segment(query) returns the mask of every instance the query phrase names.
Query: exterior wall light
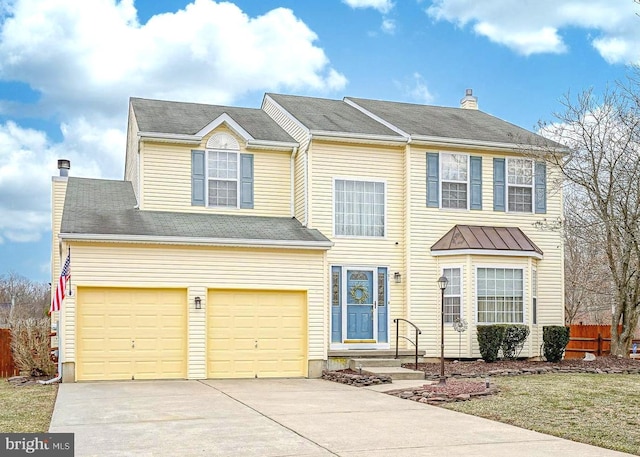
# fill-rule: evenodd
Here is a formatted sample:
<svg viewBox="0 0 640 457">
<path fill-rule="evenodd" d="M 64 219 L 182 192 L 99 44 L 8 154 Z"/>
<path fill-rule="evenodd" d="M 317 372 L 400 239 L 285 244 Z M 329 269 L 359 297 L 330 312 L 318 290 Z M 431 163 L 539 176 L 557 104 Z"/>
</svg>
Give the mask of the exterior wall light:
<svg viewBox="0 0 640 457">
<path fill-rule="evenodd" d="M 400 272 L 395 272 L 394 275 L 394 279 L 396 283 L 401 283 L 402 281 L 402 276 Z"/>
<path fill-rule="evenodd" d="M 195 304 L 195 309 L 201 309 L 202 307 L 201 297 L 200 299 L 199 295 L 197 298 L 196 296 L 194 300 Z"/>
</svg>

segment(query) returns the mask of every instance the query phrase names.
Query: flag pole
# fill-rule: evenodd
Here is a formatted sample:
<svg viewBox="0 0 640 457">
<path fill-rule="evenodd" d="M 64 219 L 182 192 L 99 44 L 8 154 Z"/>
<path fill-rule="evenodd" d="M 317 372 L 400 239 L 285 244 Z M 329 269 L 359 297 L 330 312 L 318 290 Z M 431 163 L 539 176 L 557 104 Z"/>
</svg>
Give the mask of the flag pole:
<svg viewBox="0 0 640 457">
<path fill-rule="evenodd" d="M 58 341 L 58 363 L 57 376 L 51 379 L 44 381 L 39 381 L 39 383 L 44 385 L 51 384 L 61 381 L 62 377 L 62 369 L 63 347 L 62 329 L 63 317 L 63 306 L 61 305 L 59 310 L 57 332 L 56 330 Z M 71 285 L 71 281 L 70 276 L 68 282 L 69 291 L 68 296 L 72 295 Z M 70 260 L 70 245 L 68 248 L 68 257 Z"/>
</svg>

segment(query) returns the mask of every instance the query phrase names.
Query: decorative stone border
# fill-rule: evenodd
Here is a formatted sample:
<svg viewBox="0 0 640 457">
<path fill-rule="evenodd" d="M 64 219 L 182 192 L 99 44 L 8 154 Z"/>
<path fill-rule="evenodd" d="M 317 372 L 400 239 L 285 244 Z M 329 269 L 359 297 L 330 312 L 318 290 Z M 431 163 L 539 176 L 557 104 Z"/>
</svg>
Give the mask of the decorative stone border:
<svg viewBox="0 0 640 457">
<path fill-rule="evenodd" d="M 387 394 L 401 398 L 428 404 L 437 405 L 454 402 L 467 401 L 473 398 L 492 395 L 498 392 L 497 386 L 491 386 L 480 392 L 464 393 L 453 395 L 443 392 L 432 391 L 428 387 L 424 387 L 408 389 L 402 389 L 386 392 Z"/>
<path fill-rule="evenodd" d="M 634 368 L 607 368 L 571 367 L 565 367 L 552 366 L 548 367 L 525 368 L 517 369 L 497 369 L 484 372 L 470 373 L 453 373 L 446 376 L 448 378 L 482 378 L 498 376 L 513 376 L 539 374 L 562 373 L 581 373 L 604 374 L 640 374 L 640 367 Z M 439 375 L 427 373 L 424 378 L 427 380 L 439 380 Z"/>
<path fill-rule="evenodd" d="M 383 375 L 364 375 L 340 371 L 335 371 L 323 370 L 322 374 L 322 378 L 331 381 L 345 384 L 360 387 L 378 384 L 388 384 L 392 383 L 391 377 Z"/>
</svg>

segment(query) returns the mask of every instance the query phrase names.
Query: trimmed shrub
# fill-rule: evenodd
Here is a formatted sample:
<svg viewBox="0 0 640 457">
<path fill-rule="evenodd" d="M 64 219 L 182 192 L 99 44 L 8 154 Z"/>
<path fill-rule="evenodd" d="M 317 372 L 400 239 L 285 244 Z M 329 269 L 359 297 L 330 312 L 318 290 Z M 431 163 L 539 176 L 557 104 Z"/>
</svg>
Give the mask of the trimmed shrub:
<svg viewBox="0 0 640 457">
<path fill-rule="evenodd" d="M 493 362 L 497 360 L 499 350 L 501 347 L 506 328 L 504 325 L 483 325 L 477 327 L 477 338 L 479 345 L 481 356 L 485 362 Z"/>
<path fill-rule="evenodd" d="M 11 330 L 12 334 L 11 347 L 15 365 L 23 373 L 27 373 L 34 376 L 51 375 L 56 372 L 56 365 L 52 362 L 50 352 L 50 323 L 49 319 L 41 319 L 29 318 L 15 321 L 11 323 Z"/>
<path fill-rule="evenodd" d="M 543 326 L 543 353 L 547 361 L 552 362 L 559 362 L 563 357 L 566 346 L 569 342 L 570 334 L 570 327 L 560 326 Z"/>
<path fill-rule="evenodd" d="M 505 326 L 505 331 L 501 346 L 503 357 L 510 360 L 513 360 L 519 357 L 525 342 L 530 332 L 530 330 L 528 326 L 521 324 L 509 324 Z"/>
</svg>

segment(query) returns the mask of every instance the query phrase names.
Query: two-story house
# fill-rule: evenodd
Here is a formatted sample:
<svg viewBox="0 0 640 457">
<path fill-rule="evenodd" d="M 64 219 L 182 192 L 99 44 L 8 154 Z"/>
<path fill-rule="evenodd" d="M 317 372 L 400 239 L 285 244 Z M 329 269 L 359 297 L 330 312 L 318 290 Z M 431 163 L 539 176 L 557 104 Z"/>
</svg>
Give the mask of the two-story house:
<svg viewBox="0 0 640 457">
<path fill-rule="evenodd" d="M 265 94 L 261 110 L 131 98 L 130 103 L 124 181 L 53 177 L 53 278 L 59 275 L 60 263 L 71 253 L 72 284 L 59 316 L 64 380 L 319 376 L 332 358 L 366 350 L 370 354 L 396 348 L 394 318 L 408 319 L 423 330 L 419 346 L 429 358 L 439 355 L 440 293 L 436 280 L 443 275 L 450 280 L 444 294 L 446 356 L 479 357 L 475 326 L 490 323 L 524 323 L 532 329 L 522 356 L 538 356 L 543 325 L 563 324 L 563 272 L 562 239 L 558 231 L 536 229 L 540 222 L 561 217 L 561 190 L 548 188 L 556 172 L 537 159 L 559 145 L 478 110 L 476 98 L 468 91 L 460 109 L 351 98 L 340 100 Z M 466 319 L 470 326 L 462 336 L 452 329 L 455 319 Z"/>
</svg>

